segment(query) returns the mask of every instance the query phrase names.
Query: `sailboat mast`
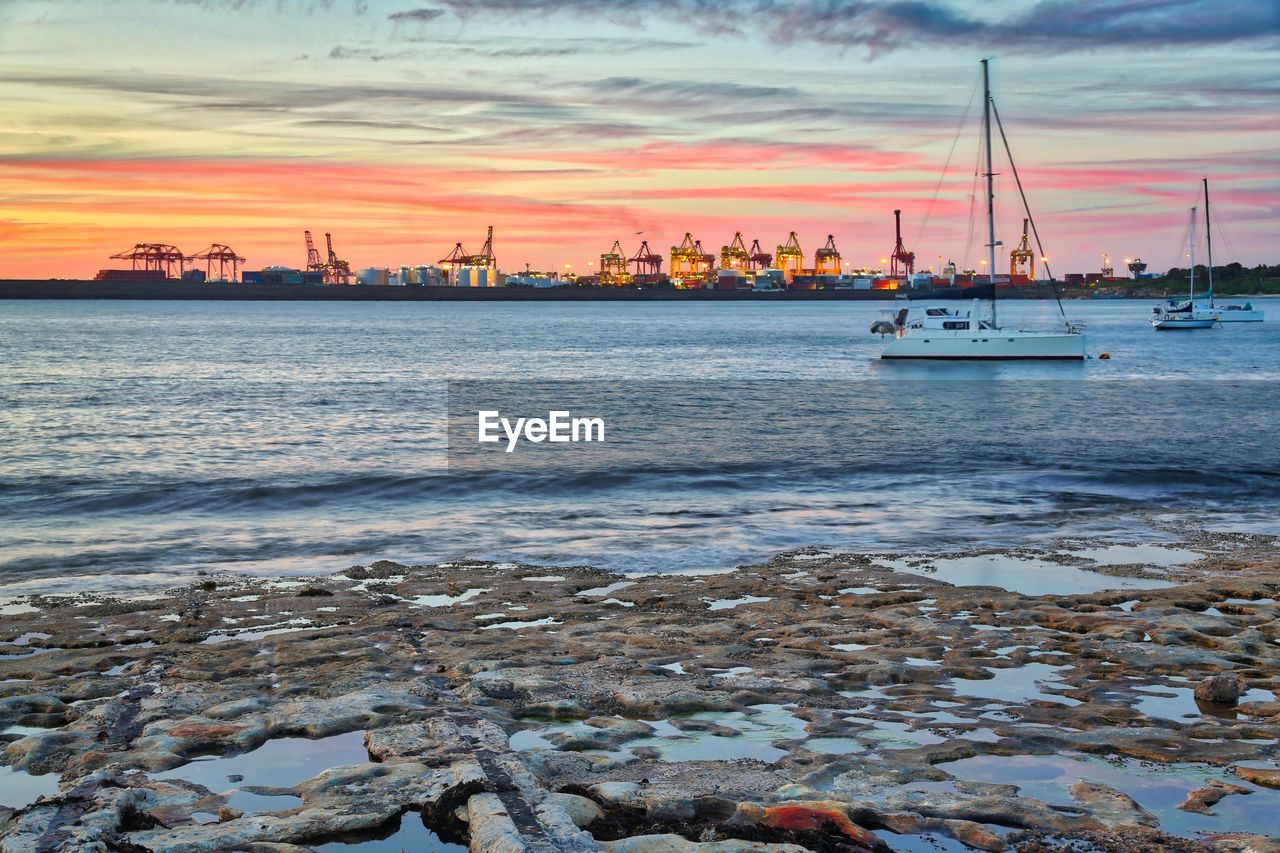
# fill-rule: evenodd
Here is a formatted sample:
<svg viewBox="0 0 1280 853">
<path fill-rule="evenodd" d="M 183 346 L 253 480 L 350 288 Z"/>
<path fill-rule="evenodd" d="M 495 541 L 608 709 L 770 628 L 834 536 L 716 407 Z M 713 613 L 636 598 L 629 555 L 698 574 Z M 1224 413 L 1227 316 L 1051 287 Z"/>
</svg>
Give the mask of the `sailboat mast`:
<svg viewBox="0 0 1280 853">
<path fill-rule="evenodd" d="M 989 81 L 989 59 L 982 59 L 984 99 L 984 119 L 983 123 L 986 155 L 988 233 L 988 258 L 989 280 L 992 291 L 991 302 L 992 326 L 996 326 L 995 291 L 995 248 L 996 244 L 994 230 L 994 189 L 993 156 L 991 134 L 991 101 Z"/>
<path fill-rule="evenodd" d="M 1208 290 L 1210 301 L 1210 307 L 1212 307 L 1213 289 L 1213 266 L 1212 251 L 1211 228 L 1207 177 L 1203 177 L 1206 232 L 1207 249 L 1208 257 Z"/>
<path fill-rule="evenodd" d="M 1190 213 L 1190 273 L 1189 277 L 1190 285 L 1190 299 L 1194 302 L 1194 294 L 1195 286 L 1194 282 L 1195 270 L 1195 253 L 1197 241 L 1196 234 L 1196 208 L 1192 207 Z M 1194 313 L 1194 304 L 1190 307 Z"/>
</svg>

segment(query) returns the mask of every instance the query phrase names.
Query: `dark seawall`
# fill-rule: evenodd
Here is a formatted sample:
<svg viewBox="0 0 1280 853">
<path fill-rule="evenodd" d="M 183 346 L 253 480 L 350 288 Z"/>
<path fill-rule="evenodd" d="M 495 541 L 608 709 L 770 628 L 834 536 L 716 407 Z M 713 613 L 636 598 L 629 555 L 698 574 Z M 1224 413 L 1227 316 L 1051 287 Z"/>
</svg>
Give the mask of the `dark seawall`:
<svg viewBox="0 0 1280 853">
<path fill-rule="evenodd" d="M 891 301 L 899 291 L 883 290 L 794 290 L 770 292 L 623 288 L 613 287 L 566 287 L 542 288 L 520 287 L 476 288 L 435 286 L 347 286 L 271 285 L 138 281 L 48 280 L 0 279 L 0 299 L 224 300 L 273 301 L 784 301 L 845 300 L 868 301 Z M 999 288 L 1011 298 L 1054 298 L 1051 288 Z"/>
</svg>

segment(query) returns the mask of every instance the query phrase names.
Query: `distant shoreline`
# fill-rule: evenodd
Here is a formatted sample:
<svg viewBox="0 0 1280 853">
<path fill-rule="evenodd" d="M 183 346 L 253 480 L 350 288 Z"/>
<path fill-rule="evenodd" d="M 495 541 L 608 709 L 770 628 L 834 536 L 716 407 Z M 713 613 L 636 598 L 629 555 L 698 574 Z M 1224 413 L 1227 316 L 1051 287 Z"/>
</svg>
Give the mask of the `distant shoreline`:
<svg viewBox="0 0 1280 853">
<path fill-rule="evenodd" d="M 565 286 L 550 288 L 516 287 L 475 288 L 439 286 L 395 286 L 369 285 L 349 286 L 279 285 L 137 281 L 0 279 L 0 299 L 78 299 L 240 301 L 556 301 L 729 301 L 893 301 L 901 291 L 844 289 L 765 291 L 692 290 Z M 1092 293 L 1079 288 L 1032 287 L 998 287 L 1001 297 L 1026 299 L 1093 298 Z M 1111 297 L 1149 299 L 1162 296 Z"/>
</svg>

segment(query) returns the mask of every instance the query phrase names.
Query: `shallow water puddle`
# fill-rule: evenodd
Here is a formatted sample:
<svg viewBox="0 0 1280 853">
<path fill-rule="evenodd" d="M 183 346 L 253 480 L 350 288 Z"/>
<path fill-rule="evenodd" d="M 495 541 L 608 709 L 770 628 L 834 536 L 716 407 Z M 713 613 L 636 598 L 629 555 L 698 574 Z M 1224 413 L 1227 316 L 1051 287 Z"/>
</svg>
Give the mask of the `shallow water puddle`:
<svg viewBox="0 0 1280 853">
<path fill-rule="evenodd" d="M 284 622 L 255 629 L 210 634 L 199 644 L 206 645 L 219 644 L 230 641 L 247 641 L 261 639 L 266 637 L 311 630 L 317 630 L 330 626 L 316 625 L 310 619 L 299 617 Z"/>
<path fill-rule="evenodd" d="M 1042 681 L 1062 686 L 1056 682 L 1056 673 L 1064 667 L 1041 663 L 1029 663 L 1018 667 L 1003 669 L 985 668 L 994 676 L 988 680 L 956 678 L 951 679 L 957 695 L 998 700 L 1014 704 L 1021 704 L 1031 700 L 1041 700 L 1074 706 L 1082 703 L 1078 700 L 1042 690 L 1039 685 Z"/>
<path fill-rule="evenodd" d="M 887 564 L 896 571 L 925 575 L 959 586 L 992 586 L 1027 595 L 1081 594 L 1113 589 L 1148 589 L 1172 585 L 1169 581 L 1159 579 L 1116 577 L 1047 561 L 1006 555 L 981 555 L 977 556 L 936 559 L 925 566 L 910 565 L 904 560 L 892 561 Z"/>
<path fill-rule="evenodd" d="M 550 625 L 558 625 L 563 623 L 550 616 L 538 620 L 522 621 L 510 621 L 481 626 L 481 630 L 492 630 L 499 629 L 520 630 L 526 628 Z"/>
<path fill-rule="evenodd" d="M 59 774 L 54 773 L 35 775 L 5 766 L 0 768 L 0 805 L 15 809 L 19 809 L 33 803 L 41 796 L 50 797 L 58 793 Z"/>
<path fill-rule="evenodd" d="M 580 591 L 574 595 L 581 597 L 601 597 L 606 596 L 625 588 L 636 585 L 636 581 L 629 581 L 625 580 L 612 583 L 605 586 L 597 587 Z"/>
<path fill-rule="evenodd" d="M 1280 792 L 1251 785 L 1219 768 L 1196 764 L 1159 765 L 1135 761 L 1034 755 L 992 756 L 987 755 L 934 765 L 939 769 L 965 780 L 1017 785 L 1021 795 L 1060 805 L 1076 804 L 1067 789 L 1077 781 L 1083 779 L 1111 786 L 1125 793 L 1158 817 L 1165 831 L 1183 835 L 1207 831 L 1238 831 L 1272 835 L 1280 832 Z M 1211 778 L 1250 788 L 1251 794 L 1227 796 L 1212 807 L 1217 816 L 1200 815 L 1176 809 L 1189 792 L 1207 783 Z"/>
<path fill-rule="evenodd" d="M 319 739 L 281 738 L 270 740 L 251 752 L 222 757 L 214 756 L 198 758 L 183 766 L 155 774 L 153 778 L 189 780 L 217 793 L 254 786 L 289 788 L 314 777 L 330 767 L 369 763 L 370 759 L 364 745 L 364 734 L 361 730 Z M 264 802 L 283 798 L 259 798 Z M 232 776 L 244 777 L 234 782 Z M 287 803 L 280 808 L 290 808 Z"/>
<path fill-rule="evenodd" d="M 448 607 L 469 601 L 491 590 L 486 588 L 469 588 L 462 593 L 452 596 L 446 594 L 434 595 L 422 595 L 408 600 L 414 604 L 427 607 Z"/>
<path fill-rule="evenodd" d="M 707 601 L 709 610 L 714 611 L 730 609 L 734 609 L 740 606 L 749 604 L 769 602 L 773 598 L 748 595 L 735 599 L 725 599 L 711 600 Z"/>
<path fill-rule="evenodd" d="M 1132 688 L 1140 697 L 1133 708 L 1148 717 L 1172 720 L 1198 717 L 1206 715 L 1231 719 L 1238 719 L 1238 713 L 1235 707 L 1202 705 L 1194 698 L 1194 687 L 1143 685 Z M 1254 688 L 1246 691 L 1240 698 L 1239 702 L 1275 702 L 1275 697 L 1270 691 Z"/>
<path fill-rule="evenodd" d="M 831 648 L 838 650 L 847 652 L 860 651 L 871 648 L 873 647 L 867 644 L 851 643 L 841 643 L 837 644 L 831 644 Z"/>
<path fill-rule="evenodd" d="M 789 753 L 773 745 L 777 741 L 804 739 L 806 722 L 794 716 L 786 705 L 752 705 L 753 715 L 742 712 L 701 712 L 679 716 L 672 719 L 700 720 L 738 730 L 740 734 L 733 736 L 681 729 L 673 725 L 679 735 L 663 735 L 631 741 L 625 744 L 626 749 L 653 747 L 663 761 L 733 760 L 747 758 L 773 763 Z"/>
<path fill-rule="evenodd" d="M 1079 557 L 1090 560 L 1100 565 L 1121 565 L 1140 564 L 1161 567 L 1169 567 L 1189 564 L 1202 559 L 1204 555 L 1192 550 L 1152 544 L 1126 545 L 1117 544 L 1113 545 L 1061 551 L 1065 555 Z"/>
<path fill-rule="evenodd" d="M 366 853 L 403 853 L 408 850 L 417 853 L 466 853 L 468 848 L 464 845 L 444 842 L 422 822 L 420 813 L 410 810 L 404 814 L 398 822 L 394 822 L 380 831 L 356 834 L 324 843 L 311 843 L 308 848 L 321 853 L 343 853 L 356 850 Z"/>
</svg>

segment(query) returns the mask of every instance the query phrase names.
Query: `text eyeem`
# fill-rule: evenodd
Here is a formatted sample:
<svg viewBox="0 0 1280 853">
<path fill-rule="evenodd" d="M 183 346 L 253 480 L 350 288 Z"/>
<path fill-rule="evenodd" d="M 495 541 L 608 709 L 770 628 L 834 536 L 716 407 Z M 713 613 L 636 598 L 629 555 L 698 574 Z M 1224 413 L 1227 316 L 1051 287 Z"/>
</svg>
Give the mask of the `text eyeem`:
<svg viewBox="0 0 1280 853">
<path fill-rule="evenodd" d="M 572 417 L 571 412 L 563 410 L 548 411 L 548 418 L 517 418 L 513 421 L 501 415 L 499 410 L 479 410 L 478 415 L 478 443 L 498 443 L 506 439 L 506 453 L 511 453 L 522 439 L 536 444 L 544 442 L 555 443 L 605 442 L 605 425 L 602 417 Z"/>
</svg>

